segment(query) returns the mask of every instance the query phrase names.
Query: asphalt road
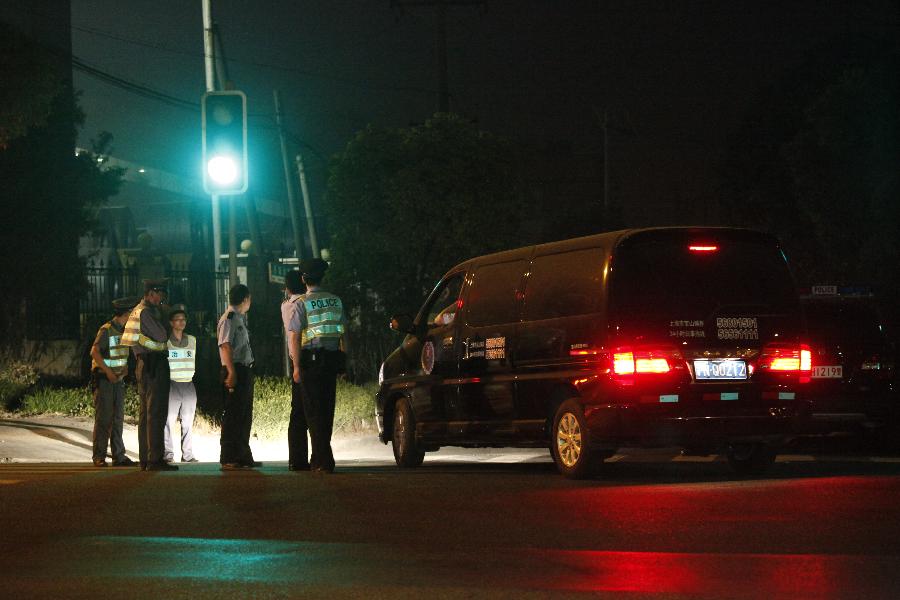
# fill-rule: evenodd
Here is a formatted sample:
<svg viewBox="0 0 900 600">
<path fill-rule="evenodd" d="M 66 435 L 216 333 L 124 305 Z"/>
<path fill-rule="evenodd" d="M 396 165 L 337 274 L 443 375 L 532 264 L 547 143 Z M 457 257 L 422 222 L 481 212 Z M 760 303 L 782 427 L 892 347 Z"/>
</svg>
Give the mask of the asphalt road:
<svg viewBox="0 0 900 600">
<path fill-rule="evenodd" d="M 558 477 L 544 452 L 443 450 L 414 471 L 398 470 L 384 457 L 365 457 L 367 444 L 355 459 L 350 440 L 333 476 L 288 472 L 284 462 L 270 462 L 257 471 L 222 472 L 214 462 L 185 465 L 178 473 L 140 472 L 135 469 L 95 469 L 84 463 L 17 463 L 0 465 L 0 576 L 4 597 L 253 598 L 287 597 L 448 598 L 592 596 L 626 598 L 900 598 L 900 459 L 862 454 L 795 454 L 782 456 L 765 479 L 740 480 L 716 457 L 683 459 L 665 451 L 623 452 L 595 480 L 574 482 Z"/>
</svg>

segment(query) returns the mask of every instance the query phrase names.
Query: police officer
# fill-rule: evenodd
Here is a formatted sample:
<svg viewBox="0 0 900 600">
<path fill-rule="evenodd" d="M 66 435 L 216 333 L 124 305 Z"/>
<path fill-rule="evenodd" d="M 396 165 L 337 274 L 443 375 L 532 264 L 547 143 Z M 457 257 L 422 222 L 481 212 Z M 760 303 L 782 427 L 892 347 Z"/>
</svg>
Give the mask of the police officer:
<svg viewBox="0 0 900 600">
<path fill-rule="evenodd" d="M 196 368 L 197 341 L 195 337 L 184 333 L 187 323 L 186 307 L 178 304 L 169 311 L 171 334 L 167 343 L 170 374 L 170 388 L 168 410 L 164 439 L 166 463 L 174 460 L 172 435 L 177 419 L 181 419 L 181 462 L 199 462 L 193 455 L 192 442 L 192 427 L 197 405 L 197 395 L 193 380 Z"/>
<path fill-rule="evenodd" d="M 345 372 L 347 341 L 345 334 L 345 319 L 341 299 L 319 287 L 329 265 L 323 259 L 315 258 L 302 261 L 300 267 L 303 282 L 308 290 L 293 304 L 296 308 L 288 330 L 299 335 L 290 336 L 293 342 L 291 354 L 300 358 L 293 366 L 293 381 L 301 386 L 305 419 L 309 427 L 312 443 L 311 469 L 321 473 L 331 473 L 336 467 L 330 443 L 332 434 L 335 407 L 336 379 L 338 374 Z"/>
<path fill-rule="evenodd" d="M 129 348 L 122 344 L 121 338 L 131 311 L 138 302 L 138 298 L 120 298 L 112 301 L 114 317 L 99 328 L 90 352 L 92 360 L 92 379 L 95 413 L 93 433 L 93 464 L 98 467 L 107 467 L 106 459 L 108 444 L 111 450 L 114 466 L 133 466 L 137 464 L 127 456 L 122 436 L 124 419 L 124 402 L 125 388 L 124 379 L 128 371 L 128 360 Z"/>
<path fill-rule="evenodd" d="M 130 346 L 136 358 L 136 374 L 140 399 L 139 425 L 138 429 L 139 443 L 139 457 L 142 470 L 178 470 L 177 466 L 167 464 L 164 460 L 164 432 L 168 409 L 170 373 L 167 357 L 167 332 L 163 323 L 161 305 L 167 294 L 167 282 L 163 280 L 144 280 L 144 299 L 135 307 L 128 318 L 122 338 L 123 345 Z"/>
<path fill-rule="evenodd" d="M 254 382 L 252 368 L 254 360 L 251 348 L 246 316 L 251 304 L 251 295 L 247 285 L 237 284 L 229 290 L 229 307 L 220 318 L 217 325 L 218 341 L 225 391 L 225 398 L 220 440 L 220 462 L 224 470 L 251 468 L 262 465 L 254 460 L 249 444 L 252 422 L 253 394 Z"/>
<path fill-rule="evenodd" d="M 302 388 L 299 382 L 295 382 L 291 375 L 291 409 L 288 433 L 289 459 L 289 471 L 310 471 L 310 462 L 308 454 L 308 426 L 304 411 Z M 286 298 L 281 305 L 281 310 L 292 371 L 294 366 L 299 364 L 299 356 L 295 353 L 294 348 L 300 348 L 299 337 L 296 342 L 291 339 L 300 335 L 299 317 L 296 304 L 302 299 L 302 293 L 305 289 L 299 271 L 293 270 L 287 273 L 285 277 L 285 288 Z M 290 329 L 294 322 L 294 332 Z"/>
</svg>

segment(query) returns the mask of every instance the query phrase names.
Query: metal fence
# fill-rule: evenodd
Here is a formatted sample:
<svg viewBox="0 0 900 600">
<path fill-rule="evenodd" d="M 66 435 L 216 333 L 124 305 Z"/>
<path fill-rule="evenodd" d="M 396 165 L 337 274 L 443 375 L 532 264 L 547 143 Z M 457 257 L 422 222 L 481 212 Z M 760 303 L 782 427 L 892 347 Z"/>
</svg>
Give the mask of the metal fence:
<svg viewBox="0 0 900 600">
<path fill-rule="evenodd" d="M 28 339 L 41 341 L 81 339 L 94 334 L 98 326 L 110 318 L 112 311 L 111 303 L 113 299 L 129 296 L 139 297 L 143 295 L 143 284 L 138 267 L 111 267 L 98 262 L 89 262 L 84 270 L 87 289 L 77 301 L 55 298 L 42 299 L 38 298 L 28 300 L 26 334 Z M 227 305 L 229 275 L 227 271 L 219 271 L 179 269 L 167 265 L 163 275 L 169 279 L 169 304 L 182 304 L 186 306 L 192 332 L 206 333 L 215 332 L 216 321 Z"/>
</svg>

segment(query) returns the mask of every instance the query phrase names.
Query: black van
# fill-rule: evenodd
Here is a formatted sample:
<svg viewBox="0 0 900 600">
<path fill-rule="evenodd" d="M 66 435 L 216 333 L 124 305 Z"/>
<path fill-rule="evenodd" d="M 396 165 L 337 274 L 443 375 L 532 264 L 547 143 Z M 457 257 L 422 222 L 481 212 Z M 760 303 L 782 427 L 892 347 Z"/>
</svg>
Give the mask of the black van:
<svg viewBox="0 0 900 600">
<path fill-rule="evenodd" d="M 618 231 L 517 249 L 471 259 L 451 269 L 437 285 L 414 320 L 406 316 L 392 318 L 392 327 L 407 334 L 400 347 L 383 362 L 375 408 L 382 442 L 392 441 L 396 463 L 402 467 L 420 466 L 426 452 L 445 446 L 482 447 L 549 447 L 559 471 L 569 477 L 583 477 L 620 447 L 679 446 L 694 454 L 725 451 L 732 466 L 741 473 L 759 473 L 775 460 L 775 448 L 808 419 L 809 406 L 799 392 L 810 377 L 811 365 L 796 288 L 777 239 L 764 233 L 732 228 L 655 228 Z"/>
</svg>

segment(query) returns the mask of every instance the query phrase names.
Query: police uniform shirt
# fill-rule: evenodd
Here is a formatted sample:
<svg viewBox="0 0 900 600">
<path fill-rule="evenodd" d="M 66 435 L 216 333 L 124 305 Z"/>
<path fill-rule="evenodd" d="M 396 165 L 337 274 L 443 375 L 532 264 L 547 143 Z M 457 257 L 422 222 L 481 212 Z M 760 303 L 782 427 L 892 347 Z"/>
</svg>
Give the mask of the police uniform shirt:
<svg viewBox="0 0 900 600">
<path fill-rule="evenodd" d="M 288 330 L 302 334 L 304 330 L 308 327 L 307 314 L 305 295 L 300 297 L 300 300 L 294 303 L 295 310 L 291 316 L 288 326 Z M 325 350 L 340 350 L 340 341 L 335 338 L 315 338 L 303 346 L 303 349 L 308 350 L 324 349 Z M 323 290 L 318 288 L 308 290 L 308 293 L 328 293 Z M 342 311 L 341 318 L 341 324 L 346 326 L 346 318 Z"/>
<path fill-rule="evenodd" d="M 140 315 L 140 329 L 142 334 L 148 338 L 164 345 L 168 339 L 168 333 L 161 320 L 161 308 L 143 300 L 142 302 L 145 306 Z M 132 350 L 136 355 L 151 351 L 146 348 L 138 344 L 132 346 Z"/>
<path fill-rule="evenodd" d="M 232 353 L 232 362 L 250 366 L 254 361 L 252 351 L 250 347 L 249 332 L 247 327 L 246 316 L 237 311 L 230 305 L 218 322 L 217 330 L 218 338 L 218 345 L 230 344 Z"/>
<path fill-rule="evenodd" d="M 281 307 L 281 314 L 284 327 L 286 334 L 292 331 L 299 331 L 301 330 L 294 328 L 299 326 L 299 322 L 296 310 L 297 299 L 303 296 L 300 294 L 292 294 L 289 298 L 282 302 Z"/>
</svg>

